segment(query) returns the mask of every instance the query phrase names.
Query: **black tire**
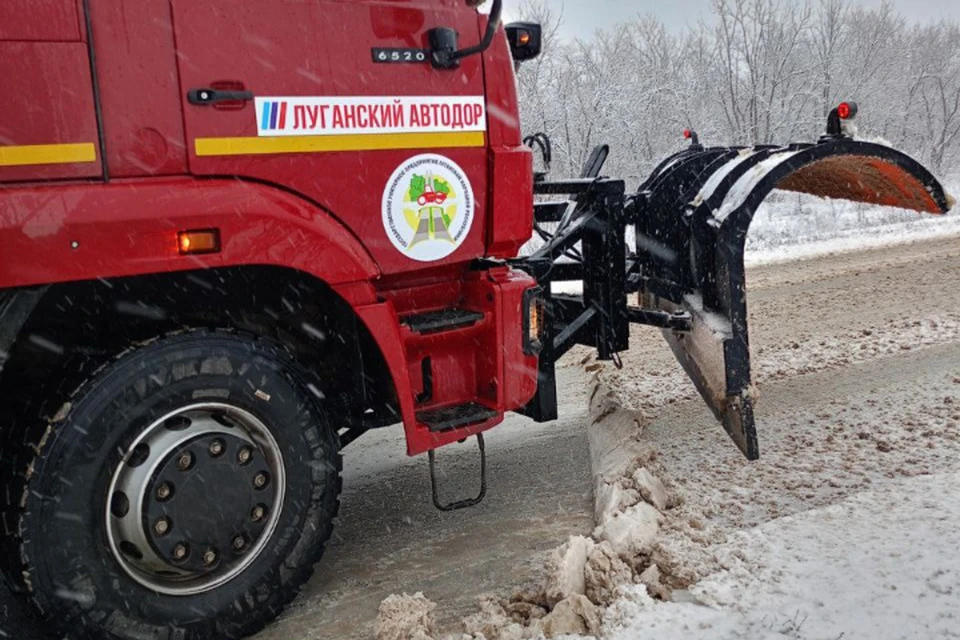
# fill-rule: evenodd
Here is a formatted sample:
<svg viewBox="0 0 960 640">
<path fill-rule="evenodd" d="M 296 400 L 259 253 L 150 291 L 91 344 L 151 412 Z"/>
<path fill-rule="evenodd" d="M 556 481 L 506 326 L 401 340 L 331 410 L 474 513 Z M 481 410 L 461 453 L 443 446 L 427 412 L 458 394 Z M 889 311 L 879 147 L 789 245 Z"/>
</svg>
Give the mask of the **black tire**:
<svg viewBox="0 0 960 640">
<path fill-rule="evenodd" d="M 22 575 L 22 589 L 51 629 L 70 638 L 127 640 L 146 638 L 173 640 L 237 639 L 255 633 L 276 617 L 309 578 L 331 534 L 339 503 L 341 461 L 337 435 L 325 416 L 307 375 L 283 348 L 266 340 L 223 332 L 199 331 L 163 338 L 125 353 L 78 389 L 51 422 L 25 435 L 18 478 L 28 478 L 18 512 L 19 528 L 7 527 L 8 549 L 19 549 L 20 558 L 6 569 L 12 580 Z M 272 534 L 263 536 L 265 546 L 239 575 L 208 591 L 189 595 L 164 595 L 137 583 L 123 567 L 108 543 L 107 493 L 114 473 L 133 440 L 153 422 L 182 406 L 205 402 L 226 402 L 257 417 L 274 437 L 286 473 L 285 496 Z"/>
</svg>

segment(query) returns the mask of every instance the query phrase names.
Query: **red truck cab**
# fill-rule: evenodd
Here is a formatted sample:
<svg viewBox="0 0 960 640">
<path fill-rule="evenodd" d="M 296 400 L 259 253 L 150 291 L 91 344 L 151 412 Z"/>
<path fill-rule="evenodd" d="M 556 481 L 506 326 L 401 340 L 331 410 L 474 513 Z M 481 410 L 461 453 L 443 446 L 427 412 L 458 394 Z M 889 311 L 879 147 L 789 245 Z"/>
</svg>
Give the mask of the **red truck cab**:
<svg viewBox="0 0 960 640">
<path fill-rule="evenodd" d="M 23 524 L 5 540 L 12 550 L 32 534 L 35 544 L 5 570 L 44 610 L 94 638 L 105 632 L 102 614 L 139 592 L 198 598 L 202 613 L 192 622 L 146 604 L 109 632 L 123 639 L 157 626 L 182 629 L 185 637 L 239 637 L 270 616 L 263 609 L 228 624 L 218 608 L 270 577 L 247 562 L 271 552 L 286 557 L 298 545 L 270 534 L 280 526 L 315 529 L 300 563 L 306 568 L 320 555 L 335 510 L 340 449 L 367 430 L 403 422 L 409 455 L 424 453 L 489 429 L 529 402 L 537 390 L 537 355 L 523 329 L 535 280 L 506 263 L 532 235 L 532 153 L 521 144 L 513 61 L 502 27 L 488 48 L 445 69 L 431 63 L 430 33 L 437 28 L 469 47 L 482 41 L 489 19 L 461 0 L 379 0 L 288 2 L 253 0 L 7 0 L 0 4 L 0 294 L 5 437 L 28 444 L 4 482 L 15 493 L 43 495 L 39 503 L 9 508 L 3 517 Z M 106 440 L 82 443 L 61 435 L 111 414 L 102 407 L 129 393 L 142 394 Z M 84 573 L 83 566 L 110 566 L 90 578 L 92 605 L 85 609 L 52 596 L 67 575 L 53 567 Z M 86 477 L 70 453 L 36 446 L 50 424 L 65 448 L 92 447 L 106 455 Z M 89 540 L 52 530 L 53 503 L 79 505 Z M 314 472 L 315 508 L 292 513 L 291 498 L 319 461 L 329 473 Z M 240 506 L 217 529 L 198 522 L 219 494 Z M 95 493 L 42 489 L 51 473 L 84 481 Z M 153 403 L 186 369 L 197 373 L 176 402 Z M 274 420 L 311 425 L 288 434 L 274 432 Z M 302 575 L 267 599 L 285 602 Z M 262 363 L 260 380 L 248 378 L 246 360 Z M 286 446 L 307 452 L 305 459 L 284 460 Z M 174 422 L 191 438 L 169 440 Z M 247 483 L 257 491 L 233 495 L 231 486 Z M 48 471 L 26 481 L 27 467 Z M 205 494 L 189 473 L 208 480 Z"/>
<path fill-rule="evenodd" d="M 478 402 L 500 415 L 529 401 L 534 360 L 515 349 L 495 361 L 481 353 L 468 381 L 457 353 L 480 344 L 476 338 L 430 337 L 431 348 L 413 347 L 425 341 L 398 318 L 461 308 L 470 297 L 484 317 L 475 331 L 496 333 L 496 326 L 518 324 L 518 298 L 533 283 L 500 267 L 465 292 L 461 284 L 475 259 L 512 257 L 531 234 L 531 154 L 521 144 L 510 52 L 502 35 L 484 55 L 464 58 L 458 68 L 440 72 L 424 60 L 424 33 L 442 24 L 479 39 L 487 21 L 458 0 L 436 1 L 424 7 L 412 2 L 319 2 L 284 4 L 279 12 L 272 3 L 150 0 L 135 4 L 105 1 L 61 0 L 40 5 L 17 0 L 0 7 L 0 76 L 11 90 L 0 96 L 4 119 L 0 124 L 0 201 L 0 287 L 22 287 L 140 276 L 225 268 L 276 267 L 269 273 L 312 281 L 351 306 L 386 359 L 413 454 L 465 435 L 433 436 L 417 432 L 415 411 Z M 409 246 L 418 231 L 416 205 L 439 205 L 456 232 Z M 214 228 L 220 240 L 216 251 L 197 255 L 179 251 L 179 232 Z M 404 196 L 428 171 L 457 184 L 452 194 L 423 189 L 412 203 Z M 432 355 L 433 400 L 418 407 L 412 396 L 423 393 L 423 359 Z M 79 202 L 53 211 L 40 202 Z"/>
</svg>

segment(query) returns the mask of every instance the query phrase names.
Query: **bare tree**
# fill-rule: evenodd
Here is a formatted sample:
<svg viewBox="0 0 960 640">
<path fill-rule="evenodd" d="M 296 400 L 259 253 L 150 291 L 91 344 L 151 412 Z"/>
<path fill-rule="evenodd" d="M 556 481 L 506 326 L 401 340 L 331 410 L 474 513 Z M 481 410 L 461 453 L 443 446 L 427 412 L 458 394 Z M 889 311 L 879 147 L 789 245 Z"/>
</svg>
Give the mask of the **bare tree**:
<svg viewBox="0 0 960 640">
<path fill-rule="evenodd" d="M 520 15 L 544 23 L 547 40 L 543 57 L 520 68 L 519 79 L 525 130 L 547 132 L 555 141 L 555 168 L 574 175 L 595 144 L 608 142 L 614 146 L 609 173 L 631 177 L 644 176 L 663 156 L 680 149 L 682 128 L 696 128 L 707 143 L 752 145 L 815 139 L 824 129 L 826 113 L 842 100 L 853 99 L 861 104 L 861 131 L 866 137 L 887 139 L 923 160 L 939 173 L 960 172 L 960 28 L 955 22 L 913 27 L 888 1 L 875 8 L 860 7 L 855 0 L 714 0 L 715 19 L 681 31 L 670 30 L 654 17 L 639 17 L 626 24 L 570 42 L 559 36 L 563 10 L 550 0 L 525 0 Z"/>
</svg>

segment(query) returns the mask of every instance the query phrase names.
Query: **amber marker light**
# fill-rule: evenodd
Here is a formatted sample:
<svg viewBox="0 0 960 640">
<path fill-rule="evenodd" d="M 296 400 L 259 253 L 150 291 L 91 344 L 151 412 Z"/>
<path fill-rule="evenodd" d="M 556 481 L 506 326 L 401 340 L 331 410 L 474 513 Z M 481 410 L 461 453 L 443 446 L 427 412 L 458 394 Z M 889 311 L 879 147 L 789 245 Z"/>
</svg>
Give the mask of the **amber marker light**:
<svg viewBox="0 0 960 640">
<path fill-rule="evenodd" d="M 543 339 L 544 331 L 547 320 L 546 313 L 547 313 L 544 290 L 538 286 L 525 291 L 523 298 L 523 330 L 524 354 L 529 355 L 538 355 L 543 349 Z"/>
<path fill-rule="evenodd" d="M 178 247 L 180 255 L 192 255 L 216 253 L 221 251 L 220 234 L 218 229 L 207 229 L 205 230 L 193 230 L 183 231 L 178 233 Z"/>
</svg>

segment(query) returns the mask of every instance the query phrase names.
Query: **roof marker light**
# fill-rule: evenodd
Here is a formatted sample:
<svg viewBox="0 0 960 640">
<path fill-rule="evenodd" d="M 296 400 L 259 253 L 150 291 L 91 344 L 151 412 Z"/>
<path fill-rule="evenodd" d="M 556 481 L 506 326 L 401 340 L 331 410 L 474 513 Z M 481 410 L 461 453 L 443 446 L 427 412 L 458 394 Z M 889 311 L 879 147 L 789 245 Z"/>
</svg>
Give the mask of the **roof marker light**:
<svg viewBox="0 0 960 640">
<path fill-rule="evenodd" d="M 858 114 L 859 110 L 857 103 L 852 101 L 846 101 L 841 103 L 828 114 L 827 131 L 824 140 L 833 140 L 841 138 L 856 138 L 857 128 L 854 120 Z"/>
<path fill-rule="evenodd" d="M 849 120 L 855 118 L 858 112 L 858 108 L 856 103 L 848 102 L 843 102 L 838 107 L 838 115 L 843 120 Z"/>
</svg>

